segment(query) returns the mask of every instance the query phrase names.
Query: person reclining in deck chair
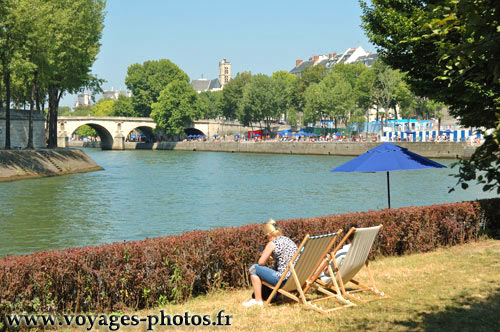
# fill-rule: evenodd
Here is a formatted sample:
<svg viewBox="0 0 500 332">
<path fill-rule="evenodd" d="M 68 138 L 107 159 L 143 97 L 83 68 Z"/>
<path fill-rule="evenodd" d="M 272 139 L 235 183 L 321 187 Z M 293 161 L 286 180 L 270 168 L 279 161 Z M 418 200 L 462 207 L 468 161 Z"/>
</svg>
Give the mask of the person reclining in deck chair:
<svg viewBox="0 0 500 332">
<path fill-rule="evenodd" d="M 350 248 L 353 235 L 351 233 L 351 235 L 347 240 L 348 243 L 344 245 L 335 253 L 334 257 L 336 261 L 338 267 L 339 269 Z M 330 277 L 327 272 L 327 267 L 325 267 L 325 268 L 318 278 L 324 282 L 329 282 L 331 278 Z M 335 268 L 332 260 L 330 260 L 330 264 L 333 270 Z M 357 228 L 359 226 L 355 225 L 353 225 L 348 228 L 349 230 L 353 227 Z"/>
<path fill-rule="evenodd" d="M 281 235 L 281 233 L 276 223 L 272 218 L 268 223 L 264 225 L 264 230 L 266 234 L 268 242 L 261 255 L 257 264 L 252 265 L 249 270 L 250 276 L 255 298 L 253 298 L 243 303 L 243 306 L 251 306 L 256 305 L 263 306 L 262 289 L 262 282 L 263 280 L 272 285 L 276 285 L 279 281 L 298 248 L 296 244 L 289 238 Z M 274 269 L 268 268 L 265 264 L 271 256 L 274 258 Z M 286 279 L 291 275 L 290 270 L 287 274 Z"/>
</svg>

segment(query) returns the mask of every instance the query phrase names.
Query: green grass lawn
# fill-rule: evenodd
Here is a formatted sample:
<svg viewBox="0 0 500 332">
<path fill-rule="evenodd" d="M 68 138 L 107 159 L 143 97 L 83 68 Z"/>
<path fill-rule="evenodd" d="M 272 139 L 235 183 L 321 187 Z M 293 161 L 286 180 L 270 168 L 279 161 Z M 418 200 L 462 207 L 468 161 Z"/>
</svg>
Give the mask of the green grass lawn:
<svg viewBox="0 0 500 332">
<path fill-rule="evenodd" d="M 261 308 L 254 307 L 244 308 L 240 303 L 250 298 L 251 290 L 242 290 L 219 292 L 194 299 L 185 304 L 168 306 L 162 309 L 172 314 L 187 312 L 194 313 L 215 314 L 222 309 L 233 315 L 233 324 L 231 328 L 223 327 L 216 330 L 275 331 L 433 331 L 500 331 L 500 240 L 487 240 L 460 246 L 437 250 L 429 253 L 398 257 L 380 257 L 371 264 L 377 287 L 392 296 L 392 300 L 381 300 L 334 312 L 326 316 L 296 304 L 284 304 Z M 142 315 L 155 313 L 155 309 L 139 313 Z"/>
<path fill-rule="evenodd" d="M 264 307 L 245 308 L 240 304 L 251 297 L 251 289 L 242 290 L 220 291 L 190 300 L 186 303 L 137 312 L 125 312 L 130 315 L 135 314 L 142 316 L 157 314 L 163 310 L 171 315 L 188 313 L 215 316 L 221 309 L 232 316 L 232 326 L 213 328 L 173 327 L 158 328 L 154 330 L 174 330 L 257 331 L 475 331 L 500 331 L 500 240 L 486 240 L 478 242 L 434 251 L 429 253 L 398 257 L 380 257 L 371 264 L 372 269 L 378 288 L 391 296 L 393 300 L 383 300 L 369 303 L 323 315 L 298 304 L 289 303 Z M 121 328 L 120 331 L 145 331 L 147 326 L 137 326 L 133 328 Z M 100 331 L 109 331 L 101 326 Z"/>
</svg>

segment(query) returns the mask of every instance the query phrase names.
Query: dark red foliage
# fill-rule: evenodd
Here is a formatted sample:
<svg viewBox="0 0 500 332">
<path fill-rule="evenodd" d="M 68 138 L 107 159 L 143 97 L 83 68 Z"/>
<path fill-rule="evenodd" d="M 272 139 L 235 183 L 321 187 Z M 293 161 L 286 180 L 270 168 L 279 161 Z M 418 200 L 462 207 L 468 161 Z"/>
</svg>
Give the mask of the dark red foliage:
<svg viewBox="0 0 500 332">
<path fill-rule="evenodd" d="M 248 284 L 247 268 L 257 260 L 259 247 L 266 243 L 261 225 L 253 224 L 247 226 L 188 232 L 177 236 L 171 236 L 83 248 L 42 252 L 21 256 L 11 256 L 0 259 L 0 317 L 7 313 L 18 312 L 105 312 L 127 308 L 132 310 L 146 308 L 173 301 L 180 302 L 192 296 L 202 294 L 214 288 L 241 287 Z M 277 221 L 283 233 L 299 243 L 307 233 L 314 235 L 334 232 L 341 228 L 346 232 L 351 225 L 362 227 L 383 224 L 373 255 L 399 255 L 428 251 L 437 247 L 446 246 L 477 240 L 482 229 L 498 235 L 500 222 L 500 199 L 355 213 L 303 219 Z"/>
</svg>

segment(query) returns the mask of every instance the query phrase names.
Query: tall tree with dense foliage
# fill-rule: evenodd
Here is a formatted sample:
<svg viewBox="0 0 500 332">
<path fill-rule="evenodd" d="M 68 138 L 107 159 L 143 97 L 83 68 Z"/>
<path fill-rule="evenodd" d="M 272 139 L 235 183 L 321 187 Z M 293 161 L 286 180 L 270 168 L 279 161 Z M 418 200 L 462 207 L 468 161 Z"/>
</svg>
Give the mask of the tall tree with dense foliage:
<svg viewBox="0 0 500 332">
<path fill-rule="evenodd" d="M 305 125 L 313 124 L 320 120 L 322 120 L 328 113 L 325 107 L 321 88 L 318 83 L 312 83 L 306 90 L 304 94 L 304 101 L 305 105 L 303 113 L 303 121 Z"/>
<path fill-rule="evenodd" d="M 4 0 L 0 6 L 0 56 L 2 81 L 5 94 L 4 96 L 6 124 L 5 131 L 5 149 L 11 149 L 10 124 L 11 85 L 12 71 L 12 62 L 15 52 L 19 45 L 19 37 L 17 34 L 19 26 L 16 24 L 17 20 L 15 11 L 16 7 L 15 1 L 9 0 Z"/>
<path fill-rule="evenodd" d="M 310 85 L 306 91 L 305 96 L 306 106 L 304 112 L 304 117 L 307 122 L 314 122 L 320 119 L 328 118 L 334 120 L 336 129 L 339 121 L 343 121 L 346 125 L 353 122 L 360 123 L 365 121 L 364 113 L 372 104 L 372 88 L 374 81 L 374 75 L 372 70 L 361 64 L 337 64 L 319 83 Z"/>
<path fill-rule="evenodd" d="M 157 102 L 152 104 L 152 109 L 151 116 L 157 125 L 157 128 L 170 135 L 180 135 L 184 133 L 185 127 L 197 119 L 201 117 L 201 107 L 198 95 L 187 80 L 174 80 L 166 86 L 166 88 L 161 92 Z"/>
<path fill-rule="evenodd" d="M 397 117 L 397 111 L 396 107 L 397 101 L 396 93 L 398 88 L 402 82 L 402 77 L 399 71 L 395 70 L 380 60 L 376 60 L 373 64 L 373 70 L 375 75 L 374 86 L 372 90 L 372 100 L 377 108 L 376 120 L 383 118 L 388 119 L 388 113 L 391 108 L 394 110 L 395 117 Z M 380 107 L 385 111 L 380 113 Z"/>
<path fill-rule="evenodd" d="M 94 116 L 108 116 L 106 117 L 114 116 L 113 107 L 115 103 L 115 100 L 110 98 L 100 98 L 96 104 L 92 105 L 90 110 L 90 114 Z"/>
<path fill-rule="evenodd" d="M 327 72 L 325 66 L 312 66 L 305 69 L 296 80 L 293 88 L 292 99 L 292 105 L 293 109 L 302 114 L 305 110 L 306 104 L 305 96 L 307 88 L 312 84 L 318 83 L 324 78 Z"/>
<path fill-rule="evenodd" d="M 239 106 L 240 102 L 243 97 L 243 90 L 246 85 L 250 80 L 252 76 L 250 72 L 244 72 L 242 73 L 238 73 L 235 78 L 229 81 L 224 87 L 219 105 L 221 113 L 226 119 L 231 120 L 237 118 L 237 113 Z"/>
<path fill-rule="evenodd" d="M 204 91 L 199 93 L 199 97 L 200 101 L 202 116 L 205 119 L 215 119 L 222 115 L 220 108 L 220 101 L 222 97 L 222 91 Z"/>
<path fill-rule="evenodd" d="M 17 14 L 16 21 L 20 28 L 19 38 L 20 46 L 17 59 L 17 67 L 14 74 L 19 77 L 20 86 L 17 87 L 18 91 L 23 91 L 19 96 L 20 98 L 18 102 L 24 104 L 29 103 L 29 118 L 28 141 L 26 148 L 33 149 L 33 112 L 35 108 L 39 112 L 45 103 L 45 95 L 47 92 L 46 85 L 40 78 L 40 70 L 45 67 L 45 63 L 48 61 L 45 46 L 48 36 L 48 31 L 43 19 L 38 18 L 52 15 L 45 3 L 41 0 L 21 0 L 17 2 L 16 10 Z"/>
<path fill-rule="evenodd" d="M 496 189 L 500 194 L 500 104 L 500 67 L 497 62 L 500 49 L 500 2 L 493 0 L 452 0 L 424 1 L 372 0 L 370 5 L 364 1 L 360 2 L 363 9 L 363 26 L 372 42 L 377 45 L 383 60 L 394 68 L 408 73 L 407 80 L 415 93 L 449 105 L 450 114 L 456 117 L 463 126 L 492 129 L 487 132 L 484 144 L 477 149 L 470 160 L 461 162 L 458 179 L 463 188 L 467 188 L 466 181 L 475 180 L 483 184 L 483 190 Z"/>
<path fill-rule="evenodd" d="M 118 98 L 112 106 L 112 112 L 113 116 L 126 117 L 139 117 L 140 115 L 134 109 L 132 102 L 132 98 L 123 95 L 119 95 Z"/>
<path fill-rule="evenodd" d="M 49 108 L 48 113 L 48 126 L 49 130 L 48 147 L 52 148 L 57 147 L 57 111 L 60 100 L 64 93 L 76 93 L 84 87 L 99 92 L 101 81 L 89 73 L 99 51 L 103 27 L 105 0 L 60 0 L 56 1 L 44 2 L 47 12 L 51 13 L 40 18 L 42 25 L 46 28 L 45 40 L 43 44 L 46 57 L 43 68 L 40 68 L 40 77 L 47 87 Z"/>
<path fill-rule="evenodd" d="M 237 113 L 238 120 L 244 125 L 247 126 L 254 122 L 259 122 L 264 121 L 268 134 L 270 131 L 270 126 L 272 121 L 277 119 L 280 114 L 280 110 L 278 106 L 278 97 L 276 93 L 276 82 L 269 76 L 262 74 L 258 74 L 251 77 L 250 82 L 245 86 L 243 95 Z"/>
<path fill-rule="evenodd" d="M 292 115 L 295 111 L 294 106 L 292 101 L 293 95 L 293 91 L 297 77 L 293 74 L 286 71 L 277 71 L 272 74 L 272 80 L 274 81 L 275 95 L 277 111 L 279 115 L 284 115 L 287 122 L 291 115 L 293 120 L 294 115 Z"/>
<path fill-rule="evenodd" d="M 126 86 L 132 93 L 132 103 L 136 113 L 143 117 L 149 117 L 152 109 L 152 104 L 157 102 L 161 92 L 165 89 L 170 82 L 177 81 L 184 81 L 189 83 L 189 79 L 188 75 L 172 62 L 166 59 L 155 60 L 147 61 L 142 64 L 134 64 L 128 67 L 127 76 L 125 79 Z"/>
</svg>

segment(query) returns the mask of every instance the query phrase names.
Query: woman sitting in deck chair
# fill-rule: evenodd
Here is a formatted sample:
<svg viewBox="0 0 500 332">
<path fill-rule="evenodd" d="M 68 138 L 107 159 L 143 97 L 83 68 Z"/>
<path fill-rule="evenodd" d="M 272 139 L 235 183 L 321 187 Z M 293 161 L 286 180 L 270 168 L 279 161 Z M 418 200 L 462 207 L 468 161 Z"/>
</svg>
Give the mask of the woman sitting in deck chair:
<svg viewBox="0 0 500 332">
<path fill-rule="evenodd" d="M 251 306 L 256 305 L 263 306 L 262 291 L 262 280 L 272 285 L 276 285 L 282 276 L 288 265 L 298 248 L 296 244 L 289 238 L 281 235 L 281 233 L 276 223 L 273 219 L 271 219 L 264 227 L 268 242 L 262 253 L 257 264 L 252 265 L 249 270 L 250 276 L 255 298 L 252 299 L 243 303 L 244 306 Z M 265 264 L 271 256 L 274 258 L 274 269 L 268 268 Z M 285 278 L 289 278 L 290 270 Z"/>
</svg>

